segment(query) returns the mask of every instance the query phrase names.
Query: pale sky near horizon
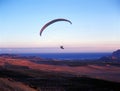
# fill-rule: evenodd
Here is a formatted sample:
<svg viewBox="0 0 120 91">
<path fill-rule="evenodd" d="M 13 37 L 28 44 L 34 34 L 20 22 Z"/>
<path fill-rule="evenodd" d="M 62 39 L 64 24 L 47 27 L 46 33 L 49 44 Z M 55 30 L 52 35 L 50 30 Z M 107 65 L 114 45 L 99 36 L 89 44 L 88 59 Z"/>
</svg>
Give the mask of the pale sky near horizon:
<svg viewBox="0 0 120 91">
<path fill-rule="evenodd" d="M 118 0 L 0 0 L 0 52 L 110 52 L 120 48 L 120 1 Z M 72 25 L 63 21 L 55 23 L 46 28 L 41 37 L 39 35 L 40 30 L 44 24 L 51 20 L 55 19 L 57 18 L 64 18 L 69 20 L 72 21 Z M 63 45 L 65 48 L 65 50 L 60 50 L 58 46 Z M 21 51 L 21 48 L 25 50 Z M 29 49 L 24 49 L 27 48 Z"/>
</svg>

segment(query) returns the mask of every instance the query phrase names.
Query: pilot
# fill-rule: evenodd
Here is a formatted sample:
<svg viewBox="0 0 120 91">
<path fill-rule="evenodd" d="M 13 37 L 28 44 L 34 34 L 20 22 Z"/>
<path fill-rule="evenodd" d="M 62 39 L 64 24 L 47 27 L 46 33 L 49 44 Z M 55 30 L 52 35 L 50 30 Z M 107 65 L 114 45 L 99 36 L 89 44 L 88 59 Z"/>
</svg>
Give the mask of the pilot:
<svg viewBox="0 0 120 91">
<path fill-rule="evenodd" d="M 59 47 L 62 49 L 64 49 L 64 47 L 62 46 Z"/>
</svg>

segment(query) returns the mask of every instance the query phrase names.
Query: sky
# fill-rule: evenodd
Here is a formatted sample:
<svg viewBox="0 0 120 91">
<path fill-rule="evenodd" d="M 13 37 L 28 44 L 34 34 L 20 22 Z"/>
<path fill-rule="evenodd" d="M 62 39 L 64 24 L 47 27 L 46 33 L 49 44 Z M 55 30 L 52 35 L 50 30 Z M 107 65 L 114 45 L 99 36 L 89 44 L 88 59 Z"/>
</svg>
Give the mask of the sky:
<svg viewBox="0 0 120 91">
<path fill-rule="evenodd" d="M 45 52 L 111 52 L 120 48 L 120 1 L 118 0 L 0 0 L 0 53 L 7 53 L 7 52 L 11 53 L 16 52 L 14 53 L 29 52 L 34 52 L 38 53 Z M 39 35 L 40 31 L 44 24 L 56 18 L 64 18 L 70 20 L 72 23 L 72 25 L 66 22 L 60 21 L 62 22 L 57 22 L 47 27 L 43 33 L 42 36 Z M 65 49 L 61 50 L 58 46 L 63 45 Z"/>
</svg>

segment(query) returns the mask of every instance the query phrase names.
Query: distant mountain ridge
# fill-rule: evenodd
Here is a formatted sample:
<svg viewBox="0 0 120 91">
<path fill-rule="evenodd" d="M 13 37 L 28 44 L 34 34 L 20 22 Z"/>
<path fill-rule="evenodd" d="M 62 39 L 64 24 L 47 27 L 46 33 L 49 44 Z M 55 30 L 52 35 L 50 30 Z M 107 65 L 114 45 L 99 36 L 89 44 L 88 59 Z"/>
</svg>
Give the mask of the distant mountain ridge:
<svg viewBox="0 0 120 91">
<path fill-rule="evenodd" d="M 100 60 L 120 60 L 120 49 L 119 49 L 115 51 L 110 55 L 107 55 L 100 58 Z"/>
<path fill-rule="evenodd" d="M 120 49 L 118 50 L 113 52 L 112 55 L 113 59 L 120 59 Z"/>
</svg>

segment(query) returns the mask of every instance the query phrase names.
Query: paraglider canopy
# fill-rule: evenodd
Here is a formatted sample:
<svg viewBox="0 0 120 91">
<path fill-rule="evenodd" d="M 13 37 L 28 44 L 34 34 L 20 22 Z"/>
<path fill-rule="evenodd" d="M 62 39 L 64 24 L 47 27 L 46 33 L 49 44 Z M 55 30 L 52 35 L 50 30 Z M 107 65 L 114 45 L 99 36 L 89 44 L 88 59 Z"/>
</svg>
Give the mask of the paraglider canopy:
<svg viewBox="0 0 120 91">
<path fill-rule="evenodd" d="M 69 20 L 61 18 L 57 18 L 59 19 L 55 19 L 50 21 L 43 26 L 40 31 L 40 36 L 42 36 L 43 31 L 50 25 L 56 22 L 63 21 L 67 22 L 71 24 L 73 23 Z M 64 49 L 64 47 L 62 46 L 59 47 L 62 49 Z"/>
<path fill-rule="evenodd" d="M 59 21 L 65 21 L 71 24 L 73 23 L 69 20 L 61 18 L 57 18 L 59 19 L 55 19 L 47 23 L 41 28 L 40 33 L 40 37 L 42 34 L 42 33 L 46 28 L 47 27 L 52 24 Z"/>
</svg>

